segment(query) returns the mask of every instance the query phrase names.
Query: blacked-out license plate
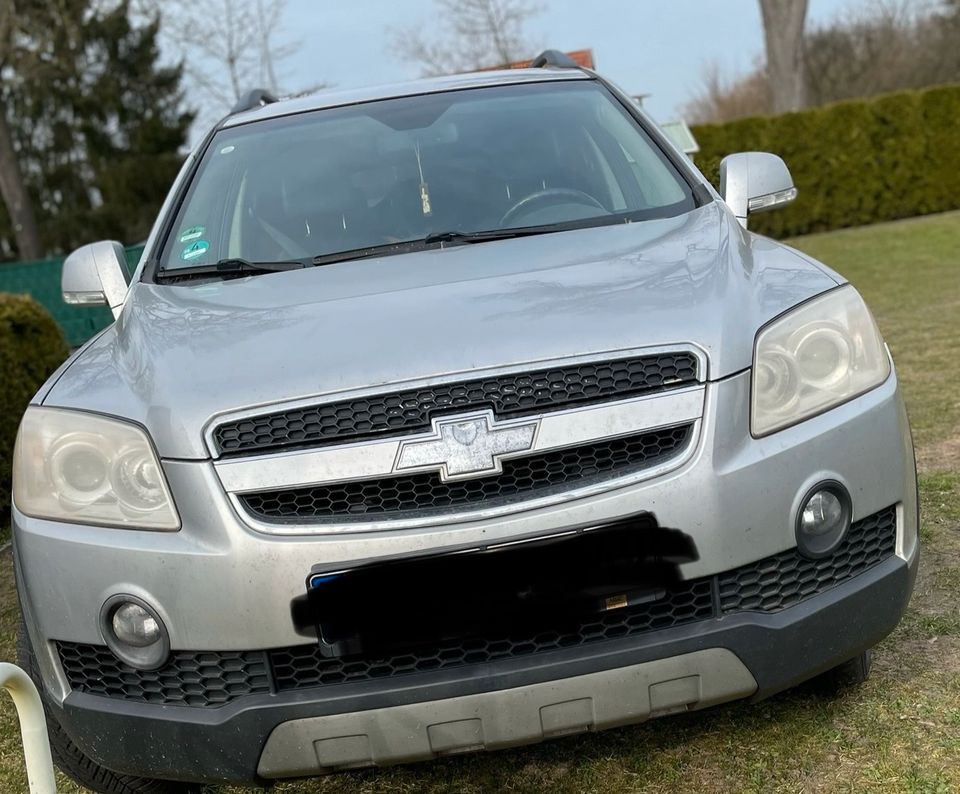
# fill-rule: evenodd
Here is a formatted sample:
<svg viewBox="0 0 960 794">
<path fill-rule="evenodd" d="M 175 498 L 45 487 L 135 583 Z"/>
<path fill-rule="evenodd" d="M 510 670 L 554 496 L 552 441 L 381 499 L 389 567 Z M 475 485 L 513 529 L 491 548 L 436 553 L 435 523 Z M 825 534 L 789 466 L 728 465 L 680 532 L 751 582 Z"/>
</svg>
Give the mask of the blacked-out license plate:
<svg viewBox="0 0 960 794">
<path fill-rule="evenodd" d="M 697 559 L 692 540 L 680 531 L 658 527 L 651 515 L 643 514 L 614 524 L 537 539 L 371 564 L 340 571 L 313 570 L 308 578 L 308 604 L 324 653 L 335 657 L 391 651 L 467 637 L 507 637 L 516 632 L 570 629 L 589 615 L 658 598 L 679 578 L 679 563 Z"/>
</svg>

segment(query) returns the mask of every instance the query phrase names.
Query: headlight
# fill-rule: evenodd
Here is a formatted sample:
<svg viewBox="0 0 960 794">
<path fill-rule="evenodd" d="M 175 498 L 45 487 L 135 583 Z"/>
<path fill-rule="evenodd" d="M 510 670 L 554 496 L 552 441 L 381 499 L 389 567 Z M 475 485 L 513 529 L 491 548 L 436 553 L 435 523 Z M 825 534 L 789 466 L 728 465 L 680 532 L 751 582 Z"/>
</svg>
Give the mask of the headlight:
<svg viewBox="0 0 960 794">
<path fill-rule="evenodd" d="M 19 510 L 29 516 L 70 522 L 156 530 L 178 530 L 180 525 L 159 461 L 146 434 L 136 425 L 83 412 L 36 407 L 29 407 L 22 420 L 14 452 L 13 481 L 14 502 Z"/>
<path fill-rule="evenodd" d="M 881 335 L 866 305 L 853 287 L 845 286 L 806 303 L 762 329 L 756 339 L 753 367 L 751 408 L 751 433 L 757 437 L 771 433 L 854 398 L 885 381 L 890 372 L 890 364 Z"/>
</svg>

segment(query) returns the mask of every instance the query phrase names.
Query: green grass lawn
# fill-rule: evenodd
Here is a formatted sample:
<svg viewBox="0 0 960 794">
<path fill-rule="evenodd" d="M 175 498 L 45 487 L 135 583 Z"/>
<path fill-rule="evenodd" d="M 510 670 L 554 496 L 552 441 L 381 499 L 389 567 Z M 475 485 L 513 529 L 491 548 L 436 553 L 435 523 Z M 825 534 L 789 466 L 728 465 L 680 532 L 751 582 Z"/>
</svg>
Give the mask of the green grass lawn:
<svg viewBox="0 0 960 794">
<path fill-rule="evenodd" d="M 877 650 L 873 675 L 865 686 L 832 699 L 806 691 L 793 691 L 754 705 L 740 703 L 624 729 L 555 741 L 534 747 L 276 786 L 278 792 L 337 792 L 343 794 L 383 792 L 738 792 L 887 791 L 932 794 L 960 791 L 960 397 L 960 212 L 813 236 L 793 241 L 795 245 L 839 270 L 858 287 L 871 306 L 896 358 L 913 424 L 921 470 L 923 556 L 916 592 L 904 622 Z M 0 791 L 26 791 L 14 711 L 7 700 L 0 704 Z M 16 618 L 10 557 L 0 556 L 0 658 L 12 659 Z M 62 791 L 78 790 L 62 778 Z"/>
</svg>

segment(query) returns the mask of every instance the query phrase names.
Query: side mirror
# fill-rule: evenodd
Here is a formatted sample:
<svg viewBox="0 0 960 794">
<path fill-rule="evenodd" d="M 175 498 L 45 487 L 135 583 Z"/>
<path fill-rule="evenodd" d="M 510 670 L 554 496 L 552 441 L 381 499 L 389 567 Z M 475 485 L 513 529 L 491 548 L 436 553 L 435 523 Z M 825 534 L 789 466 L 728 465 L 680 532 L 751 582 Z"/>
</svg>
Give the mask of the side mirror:
<svg viewBox="0 0 960 794">
<path fill-rule="evenodd" d="M 790 203 L 797 197 L 797 191 L 788 168 L 780 156 L 762 152 L 747 152 L 729 155 L 722 160 L 720 166 L 720 193 L 742 226 L 746 228 L 748 214 L 772 210 Z"/>
<path fill-rule="evenodd" d="M 129 281 L 123 245 L 114 241 L 104 241 L 86 245 L 71 253 L 64 261 L 61 280 L 62 295 L 65 303 L 77 305 L 105 305 L 110 307 L 116 317 L 119 313 L 127 292 Z"/>
</svg>

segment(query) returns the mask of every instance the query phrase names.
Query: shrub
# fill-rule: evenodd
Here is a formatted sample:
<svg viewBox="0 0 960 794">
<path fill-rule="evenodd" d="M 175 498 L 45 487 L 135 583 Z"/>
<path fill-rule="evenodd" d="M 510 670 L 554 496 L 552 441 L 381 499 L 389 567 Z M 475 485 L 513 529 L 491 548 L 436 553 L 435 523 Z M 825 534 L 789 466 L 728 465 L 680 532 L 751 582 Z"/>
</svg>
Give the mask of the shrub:
<svg viewBox="0 0 960 794">
<path fill-rule="evenodd" d="M 719 188 L 719 163 L 725 155 L 740 151 L 769 151 L 782 156 L 790 168 L 799 191 L 798 200 L 788 208 L 751 219 L 751 229 L 778 238 L 878 222 L 960 208 L 960 149 L 957 145 L 956 126 L 960 113 L 960 86 L 945 86 L 925 90 L 901 92 L 864 100 L 853 100 L 780 116 L 742 119 L 721 125 L 703 125 L 692 128 L 701 148 L 696 162 L 706 176 Z"/>
<path fill-rule="evenodd" d="M 0 527 L 6 525 L 10 503 L 11 462 L 14 443 L 20 419 L 30 400 L 47 378 L 66 357 L 68 350 L 61 331 L 49 314 L 30 297 L 0 293 Z"/>
<path fill-rule="evenodd" d="M 960 87 L 948 86 L 926 90 L 919 96 L 919 110 L 926 132 L 928 163 L 928 171 L 932 183 L 929 187 L 932 213 L 956 208 L 960 192 L 960 148 L 957 136 L 957 123 L 960 118 Z"/>
</svg>

